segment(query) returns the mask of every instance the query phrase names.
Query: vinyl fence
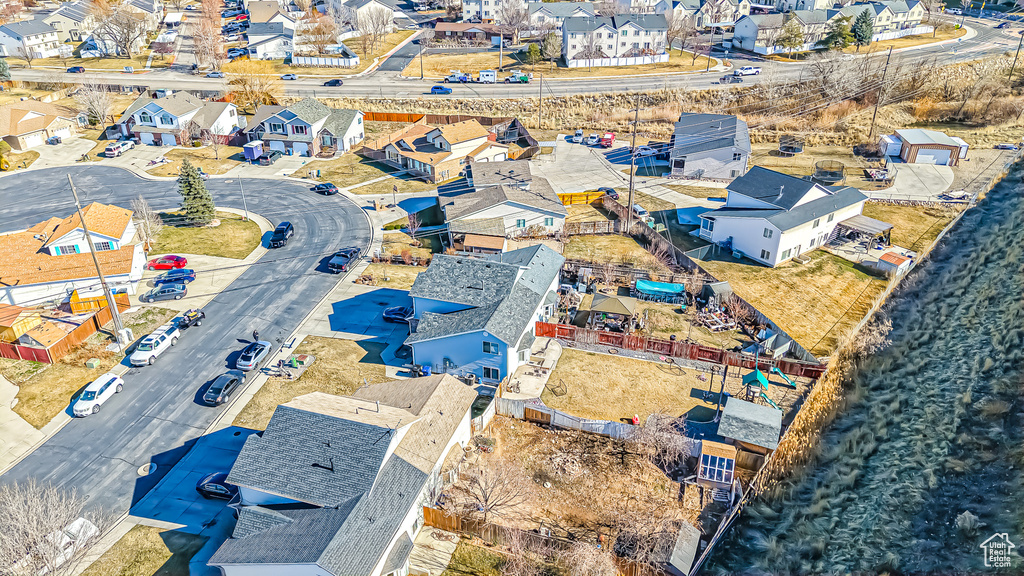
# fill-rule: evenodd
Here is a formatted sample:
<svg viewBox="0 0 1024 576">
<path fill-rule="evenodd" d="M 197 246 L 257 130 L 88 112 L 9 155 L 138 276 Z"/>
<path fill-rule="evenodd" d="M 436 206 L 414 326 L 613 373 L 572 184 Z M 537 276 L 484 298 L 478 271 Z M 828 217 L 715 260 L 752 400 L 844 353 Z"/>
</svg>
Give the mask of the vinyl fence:
<svg viewBox="0 0 1024 576">
<path fill-rule="evenodd" d="M 497 397 L 494 402 L 497 414 L 537 423 L 598 434 L 616 439 L 623 439 L 628 437 L 632 434 L 634 427 L 628 424 L 603 420 L 593 420 L 577 417 L 546 406 L 538 400 L 534 399 L 530 400 L 512 399 Z"/>
<path fill-rule="evenodd" d="M 358 55 L 354 55 L 350 57 L 308 56 L 293 56 L 291 60 L 292 66 L 333 68 L 352 68 L 358 66 L 360 62 Z"/>
<path fill-rule="evenodd" d="M 633 57 L 578 59 L 567 59 L 567 64 L 568 68 L 595 67 L 620 66 L 631 66 L 658 63 L 663 63 L 669 61 L 669 54 L 665 53 L 660 55 Z"/>
</svg>

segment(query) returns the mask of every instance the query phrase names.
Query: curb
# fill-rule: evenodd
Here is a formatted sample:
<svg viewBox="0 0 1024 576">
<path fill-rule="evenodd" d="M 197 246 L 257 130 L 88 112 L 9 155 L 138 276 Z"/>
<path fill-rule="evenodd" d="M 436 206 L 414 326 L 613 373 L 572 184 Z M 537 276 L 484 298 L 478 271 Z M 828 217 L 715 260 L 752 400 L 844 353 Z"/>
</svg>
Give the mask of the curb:
<svg viewBox="0 0 1024 576">
<path fill-rule="evenodd" d="M 359 77 L 370 74 L 376 71 L 379 66 L 385 62 L 399 50 L 420 36 L 424 30 L 421 28 L 402 42 L 395 46 L 392 50 L 377 58 L 374 63 L 365 70 L 364 71 L 351 76 L 353 77 Z"/>
</svg>

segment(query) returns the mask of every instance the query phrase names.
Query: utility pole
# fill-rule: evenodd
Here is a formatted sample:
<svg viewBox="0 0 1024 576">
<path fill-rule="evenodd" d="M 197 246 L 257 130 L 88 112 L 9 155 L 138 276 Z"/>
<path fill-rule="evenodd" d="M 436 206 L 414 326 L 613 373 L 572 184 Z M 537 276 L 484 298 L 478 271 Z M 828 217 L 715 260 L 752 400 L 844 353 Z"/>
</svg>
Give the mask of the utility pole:
<svg viewBox="0 0 1024 576">
<path fill-rule="evenodd" d="M 423 58 L 423 50 L 422 39 L 420 42 L 419 58 L 420 68 L 420 79 L 422 80 L 424 79 Z"/>
<path fill-rule="evenodd" d="M 241 177 L 238 180 L 245 214 L 245 220 L 247 221 L 250 219 L 248 214 L 247 205 L 242 184 Z"/>
<path fill-rule="evenodd" d="M 636 133 L 637 129 L 640 98 L 640 94 L 637 92 L 635 114 L 633 126 L 630 160 L 630 172 L 628 196 L 628 204 L 626 212 L 626 227 L 625 234 L 630 232 L 632 220 L 632 214 L 634 199 L 634 179 L 636 152 Z"/>
<path fill-rule="evenodd" d="M 886 75 L 892 52 L 893 47 L 890 45 L 886 60 L 885 66 L 883 70 L 883 74 L 880 82 L 876 97 L 876 103 L 873 114 L 868 137 L 869 141 L 872 138 L 876 119 Z"/>
<path fill-rule="evenodd" d="M 1018 46 L 1013 63 L 1010 70 L 1008 80 L 1012 82 L 1012 77 L 1015 66 L 1018 60 L 1019 55 L 1021 48 L 1024 43 L 1024 34 L 1021 34 L 1020 40 Z"/>
<path fill-rule="evenodd" d="M 538 116 L 538 130 L 542 129 L 542 115 L 543 93 L 543 78 L 542 74 L 538 74 L 539 78 L 539 87 L 540 85 L 539 93 Z M 1021 37 L 1024 38 L 1024 36 Z"/>
<path fill-rule="evenodd" d="M 103 291 L 107 300 L 108 306 L 110 308 L 115 329 L 115 338 L 120 349 L 124 344 L 123 326 L 117 305 L 113 295 L 104 277 L 99 264 L 94 244 L 86 224 L 86 221 L 82 212 L 76 189 L 69 173 L 68 179 L 81 223 L 100 282 Z"/>
<path fill-rule="evenodd" d="M 499 67 L 497 72 L 501 72 L 502 67 L 503 63 L 503 35 L 499 35 Z"/>
</svg>

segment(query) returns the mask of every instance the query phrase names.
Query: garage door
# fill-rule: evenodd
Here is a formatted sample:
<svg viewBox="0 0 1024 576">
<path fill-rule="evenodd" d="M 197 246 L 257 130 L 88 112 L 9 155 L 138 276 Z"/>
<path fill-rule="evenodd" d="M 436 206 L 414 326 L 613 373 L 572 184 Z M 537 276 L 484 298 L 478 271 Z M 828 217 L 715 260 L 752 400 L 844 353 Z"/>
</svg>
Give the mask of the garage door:
<svg viewBox="0 0 1024 576">
<path fill-rule="evenodd" d="M 152 133 L 144 132 L 139 133 L 141 143 L 147 145 L 154 145 L 154 138 Z"/>
<path fill-rule="evenodd" d="M 283 152 L 285 151 L 285 145 L 283 141 L 272 140 L 270 143 L 270 150 L 275 150 Z"/>
<path fill-rule="evenodd" d="M 64 127 L 53 132 L 53 135 L 58 136 L 62 138 L 68 138 L 71 136 L 71 132 L 70 127 Z"/>
<path fill-rule="evenodd" d="M 309 152 L 309 146 L 305 143 L 293 143 L 293 155 L 306 156 L 310 155 Z"/>
<path fill-rule="evenodd" d="M 919 149 L 916 159 L 916 163 L 926 164 L 947 165 L 949 164 L 950 156 L 950 150 L 928 149 Z"/>
<path fill-rule="evenodd" d="M 25 144 L 27 148 L 31 148 L 43 145 L 44 139 L 41 133 L 35 133 L 25 137 Z"/>
<path fill-rule="evenodd" d="M 162 144 L 165 146 L 174 146 L 177 144 L 175 136 L 172 134 L 166 133 L 161 134 L 162 140 Z"/>
</svg>

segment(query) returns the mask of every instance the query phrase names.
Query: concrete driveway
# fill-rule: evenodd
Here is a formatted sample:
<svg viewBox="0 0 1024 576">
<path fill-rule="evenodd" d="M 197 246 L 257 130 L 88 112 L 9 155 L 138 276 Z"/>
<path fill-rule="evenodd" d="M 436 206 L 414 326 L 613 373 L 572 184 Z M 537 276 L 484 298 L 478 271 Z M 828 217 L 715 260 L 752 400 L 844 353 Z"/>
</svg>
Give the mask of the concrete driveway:
<svg viewBox="0 0 1024 576">
<path fill-rule="evenodd" d="M 868 196 L 873 199 L 923 201 L 933 201 L 950 187 L 954 180 L 954 173 L 952 167 L 926 164 L 901 163 L 891 165 L 898 171 L 891 187 L 883 190 L 868 192 Z"/>
<path fill-rule="evenodd" d="M 556 193 L 562 194 L 593 190 L 603 186 L 621 187 L 629 178 L 601 156 L 608 150 L 570 142 L 569 137 L 562 135 L 556 142 L 554 152 L 531 161 L 531 171 L 536 175 L 544 177 L 549 181 Z"/>
</svg>

